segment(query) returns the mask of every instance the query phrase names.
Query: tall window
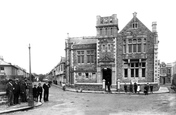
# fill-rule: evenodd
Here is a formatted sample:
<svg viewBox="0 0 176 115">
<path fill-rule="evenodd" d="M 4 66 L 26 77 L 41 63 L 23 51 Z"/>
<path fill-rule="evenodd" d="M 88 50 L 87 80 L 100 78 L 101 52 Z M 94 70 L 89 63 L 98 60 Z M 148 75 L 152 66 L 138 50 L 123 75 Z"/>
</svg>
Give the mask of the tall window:
<svg viewBox="0 0 176 115">
<path fill-rule="evenodd" d="M 141 38 L 138 38 L 137 45 L 138 51 L 136 52 L 141 52 Z"/>
<path fill-rule="evenodd" d="M 87 50 L 87 63 L 94 63 L 94 50 Z"/>
<path fill-rule="evenodd" d="M 124 69 L 124 77 L 128 77 L 128 69 Z"/>
<path fill-rule="evenodd" d="M 146 38 L 144 38 L 143 41 L 144 45 L 143 43 L 143 52 L 146 52 Z"/>
<path fill-rule="evenodd" d="M 141 64 L 142 72 L 142 77 L 145 77 L 146 75 L 146 62 L 144 60 Z"/>
<path fill-rule="evenodd" d="M 128 45 L 129 51 L 128 49 L 129 53 L 132 53 L 132 39 L 129 39 L 128 42 L 129 43 Z"/>
<path fill-rule="evenodd" d="M 123 43 L 123 52 L 125 55 L 126 51 L 126 40 L 124 38 Z"/>
<path fill-rule="evenodd" d="M 81 63 L 79 64 L 84 63 L 84 51 L 77 51 L 78 63 Z"/>
</svg>

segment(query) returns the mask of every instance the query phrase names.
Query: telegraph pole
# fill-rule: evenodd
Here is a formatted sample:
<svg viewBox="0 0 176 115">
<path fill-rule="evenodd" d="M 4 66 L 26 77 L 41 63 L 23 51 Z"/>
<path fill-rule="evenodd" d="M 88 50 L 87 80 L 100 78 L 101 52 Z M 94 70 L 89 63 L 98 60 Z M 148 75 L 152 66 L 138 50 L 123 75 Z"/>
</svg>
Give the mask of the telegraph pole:
<svg viewBox="0 0 176 115">
<path fill-rule="evenodd" d="M 32 85 L 32 81 L 31 70 L 31 53 L 30 48 L 31 50 L 30 43 L 28 49 L 29 47 L 29 74 L 30 80 L 28 84 L 29 88 L 28 86 L 29 90 L 29 96 L 28 105 L 32 107 L 34 107 L 33 93 Z"/>
</svg>

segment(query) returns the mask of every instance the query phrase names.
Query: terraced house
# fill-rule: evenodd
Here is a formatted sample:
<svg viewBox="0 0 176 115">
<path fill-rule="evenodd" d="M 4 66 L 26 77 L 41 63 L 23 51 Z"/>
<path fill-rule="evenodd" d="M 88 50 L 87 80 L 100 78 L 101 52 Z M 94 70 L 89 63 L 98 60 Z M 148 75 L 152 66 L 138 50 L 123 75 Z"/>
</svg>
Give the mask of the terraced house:
<svg viewBox="0 0 176 115">
<path fill-rule="evenodd" d="M 102 89 L 103 80 L 110 81 L 114 88 L 117 84 L 118 80 L 121 84 L 125 83 L 136 82 L 143 84 L 147 82 L 153 83 L 157 84 L 159 81 L 158 68 L 158 61 L 157 57 L 158 53 L 158 37 L 156 27 L 156 22 L 152 22 L 152 31 L 147 28 L 137 17 L 137 13 L 135 11 L 132 18 L 126 26 L 119 32 L 119 29 L 117 15 L 115 14 L 105 17 L 97 16 L 97 21 L 96 26 L 97 34 L 96 36 L 82 37 L 68 37 L 65 42 L 66 60 L 66 73 L 67 83 L 75 85 L 80 87 L 97 90 Z"/>
</svg>

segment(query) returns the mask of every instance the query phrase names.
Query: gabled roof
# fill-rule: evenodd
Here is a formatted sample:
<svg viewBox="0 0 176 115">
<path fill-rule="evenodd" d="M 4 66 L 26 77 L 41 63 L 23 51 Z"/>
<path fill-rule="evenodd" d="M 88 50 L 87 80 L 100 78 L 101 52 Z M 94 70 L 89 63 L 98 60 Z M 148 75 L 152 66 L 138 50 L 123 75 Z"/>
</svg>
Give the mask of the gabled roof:
<svg viewBox="0 0 176 115">
<path fill-rule="evenodd" d="M 0 59 L 0 65 L 10 65 L 12 64 L 4 61 L 5 60 Z"/>
<path fill-rule="evenodd" d="M 134 22 L 137 22 L 138 26 L 138 28 L 134 30 L 136 30 L 140 29 L 141 32 L 145 30 L 146 31 L 147 29 L 148 32 L 152 32 L 137 18 L 136 15 L 138 13 L 134 12 L 136 13 L 133 13 L 133 17 L 128 23 L 119 33 L 120 34 L 123 32 L 133 30 L 133 28 L 131 27 Z"/>
</svg>

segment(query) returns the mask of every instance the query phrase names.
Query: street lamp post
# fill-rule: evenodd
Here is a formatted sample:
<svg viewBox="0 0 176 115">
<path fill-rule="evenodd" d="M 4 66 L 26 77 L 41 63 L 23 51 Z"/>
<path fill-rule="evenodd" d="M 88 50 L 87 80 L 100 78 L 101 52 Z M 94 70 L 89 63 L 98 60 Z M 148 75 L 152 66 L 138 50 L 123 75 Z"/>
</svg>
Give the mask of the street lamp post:
<svg viewBox="0 0 176 115">
<path fill-rule="evenodd" d="M 32 85 L 32 81 L 31 70 L 31 54 L 30 50 L 31 48 L 29 43 L 29 74 L 30 80 L 28 84 L 29 88 L 28 86 L 29 90 L 29 96 L 28 105 L 34 107 L 33 93 Z"/>
</svg>

